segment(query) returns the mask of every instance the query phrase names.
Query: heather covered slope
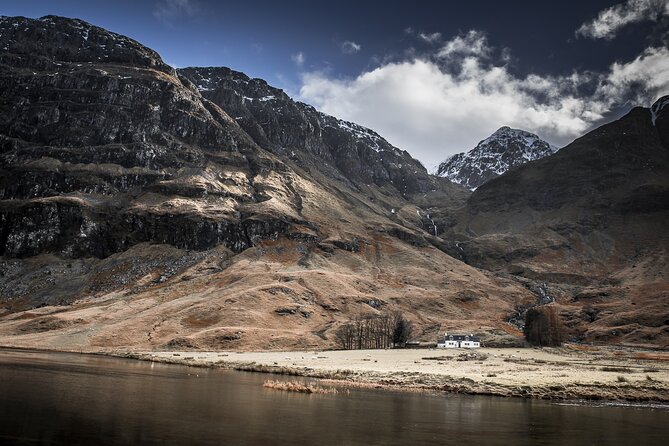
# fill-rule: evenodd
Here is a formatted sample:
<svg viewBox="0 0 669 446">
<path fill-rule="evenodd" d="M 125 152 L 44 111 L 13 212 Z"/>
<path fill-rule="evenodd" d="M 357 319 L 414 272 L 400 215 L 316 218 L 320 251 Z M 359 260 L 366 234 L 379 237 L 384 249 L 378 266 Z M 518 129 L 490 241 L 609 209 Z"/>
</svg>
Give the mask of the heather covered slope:
<svg viewBox="0 0 669 446">
<path fill-rule="evenodd" d="M 417 249 L 394 238 L 377 236 L 365 240 L 357 252 L 333 248 L 323 250 L 307 244 L 283 239 L 264 241 L 236 256 L 220 250 L 202 253 L 203 258 L 163 280 L 159 267 L 113 292 L 99 292 L 66 306 L 51 306 L 5 315 L 0 323 L 0 337 L 5 345 L 94 351 L 120 348 L 155 349 L 306 349 L 335 347 L 333 332 L 339 324 L 356 316 L 377 314 L 384 311 L 402 310 L 416 325 L 416 339 L 432 340 L 445 330 L 462 330 L 484 332 L 486 341 L 502 343 L 514 342 L 517 332 L 504 320 L 517 304 L 534 302 L 534 295 L 513 282 L 467 266 L 434 248 Z M 132 247 L 124 256 L 142 256 L 165 248 L 155 245 Z"/>
<path fill-rule="evenodd" d="M 549 294 L 565 304 L 564 316 L 576 331 L 587 339 L 636 342 L 667 342 L 669 314 L 669 280 L 667 264 L 669 237 L 664 229 L 669 218 L 669 148 L 663 143 L 669 130 L 663 120 L 666 109 L 654 119 L 649 108 L 636 108 L 623 118 L 592 131 L 550 157 L 526 164 L 480 187 L 469 199 L 446 238 L 450 239 L 449 252 L 470 264 L 492 270 L 505 271 L 519 277 L 548 283 Z"/>
<path fill-rule="evenodd" d="M 503 175 L 478 189 L 469 199 L 454 229 L 459 232 L 475 236 L 490 234 L 524 235 L 529 234 L 575 247 L 581 243 L 594 251 L 579 250 L 582 263 L 579 267 L 605 265 L 615 261 L 624 261 L 642 251 L 652 251 L 665 246 L 666 234 L 657 227 L 669 212 L 669 148 L 665 147 L 660 139 L 661 129 L 654 126 L 649 109 L 636 108 L 619 120 L 601 127 L 578 139 L 553 156 L 527 164 Z M 568 262 L 554 265 L 568 268 L 577 264 Z M 611 243 L 610 249 L 603 250 L 607 237 Z M 518 250 L 523 246 L 519 236 Z"/>
</svg>

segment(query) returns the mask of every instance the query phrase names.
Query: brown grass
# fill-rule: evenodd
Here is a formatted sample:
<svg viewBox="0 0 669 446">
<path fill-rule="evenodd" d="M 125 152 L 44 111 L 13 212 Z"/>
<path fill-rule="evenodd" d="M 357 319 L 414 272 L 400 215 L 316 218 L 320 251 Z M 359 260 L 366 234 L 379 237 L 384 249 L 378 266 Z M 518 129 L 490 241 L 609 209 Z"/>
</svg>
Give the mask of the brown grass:
<svg viewBox="0 0 669 446">
<path fill-rule="evenodd" d="M 589 351 L 587 352 L 594 351 L 598 351 L 601 349 L 600 348 L 592 346 L 579 344 L 567 344 L 566 347 L 568 349 L 580 351 Z M 614 352 L 614 356 L 616 353 L 618 352 Z"/>
<path fill-rule="evenodd" d="M 181 320 L 183 324 L 190 328 L 205 328 L 215 324 L 221 319 L 218 315 L 205 316 L 191 315 Z"/>
<path fill-rule="evenodd" d="M 286 381 L 266 380 L 263 385 L 264 387 L 276 390 L 310 394 L 316 393 L 319 394 L 337 394 L 338 392 L 336 388 L 326 388 L 302 382 Z"/>
<path fill-rule="evenodd" d="M 523 333 L 522 330 L 521 330 L 516 327 L 506 323 L 504 323 L 499 325 L 500 329 L 507 334 L 518 338 L 523 337 Z"/>
<path fill-rule="evenodd" d="M 643 352 L 639 353 L 635 353 L 632 357 L 635 359 L 651 360 L 658 361 L 669 362 L 669 354 L 663 353 L 650 353 Z"/>
<path fill-rule="evenodd" d="M 41 316 L 42 315 L 26 312 L 24 313 L 22 313 L 17 316 L 13 318 L 13 320 L 32 319 L 36 318 Z"/>
<path fill-rule="evenodd" d="M 337 379 L 321 379 L 321 382 L 331 383 L 338 386 L 344 386 L 349 388 L 362 389 L 390 389 L 394 391 L 417 393 L 434 392 L 436 389 L 417 384 L 407 383 L 401 383 L 394 381 L 383 380 L 376 382 L 356 381 L 352 381 Z M 348 394 L 348 389 L 346 391 Z"/>
</svg>

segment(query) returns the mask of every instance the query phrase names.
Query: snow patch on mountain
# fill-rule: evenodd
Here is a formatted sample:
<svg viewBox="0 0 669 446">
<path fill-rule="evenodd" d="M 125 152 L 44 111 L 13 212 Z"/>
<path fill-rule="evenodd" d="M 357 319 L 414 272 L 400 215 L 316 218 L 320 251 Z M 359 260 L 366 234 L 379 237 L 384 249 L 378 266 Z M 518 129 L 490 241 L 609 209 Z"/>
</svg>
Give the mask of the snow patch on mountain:
<svg viewBox="0 0 669 446">
<path fill-rule="evenodd" d="M 662 110 L 669 105 L 669 95 L 666 95 L 657 100 L 651 107 L 651 113 L 653 125 L 655 125 L 656 120 Z"/>
<path fill-rule="evenodd" d="M 375 132 L 369 129 L 352 122 L 340 120 L 320 112 L 318 113 L 322 119 L 323 127 L 337 128 L 345 131 L 351 135 L 356 139 L 360 141 L 364 141 L 369 147 L 378 152 L 382 149 L 380 142 L 382 141 L 382 137 Z"/>
<path fill-rule="evenodd" d="M 339 134 L 345 133 L 357 144 L 368 148 L 378 153 L 391 152 L 398 157 L 410 156 L 389 143 L 377 133 L 372 130 L 352 122 L 342 120 L 318 111 L 311 105 L 292 100 L 283 90 L 270 86 L 263 79 L 250 78 L 243 73 L 223 67 L 199 67 L 181 70 L 201 93 L 212 92 L 217 90 L 226 91 L 231 91 L 240 98 L 243 104 L 252 114 L 256 113 L 261 115 L 272 111 L 279 115 L 286 115 L 286 110 L 296 108 L 293 112 L 300 114 L 316 128 Z M 241 114 L 234 118 L 238 121 L 243 118 Z M 397 168 L 402 168 L 398 163 Z"/>
<path fill-rule="evenodd" d="M 460 184 L 473 190 L 488 181 L 515 167 L 555 153 L 559 149 L 543 140 L 535 134 L 526 131 L 503 126 L 489 137 L 479 142 L 477 146 L 469 152 L 456 154 L 448 158 L 437 167 L 435 174 L 439 176 L 446 177 L 455 183 Z"/>
</svg>

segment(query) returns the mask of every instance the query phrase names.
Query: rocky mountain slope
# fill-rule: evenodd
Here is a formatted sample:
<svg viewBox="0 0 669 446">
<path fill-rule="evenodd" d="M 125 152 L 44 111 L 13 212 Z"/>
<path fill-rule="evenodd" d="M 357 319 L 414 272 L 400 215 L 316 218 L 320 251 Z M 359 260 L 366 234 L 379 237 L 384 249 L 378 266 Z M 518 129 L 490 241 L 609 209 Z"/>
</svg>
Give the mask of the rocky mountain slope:
<svg viewBox="0 0 669 446">
<path fill-rule="evenodd" d="M 411 202 L 413 196 L 438 200 L 449 209 L 463 204 L 468 192 L 444 179 L 429 176 L 421 164 L 370 130 L 322 114 L 260 81 L 226 69 L 173 70 L 153 51 L 132 40 L 78 20 L 48 17 L 40 19 L 6 18 L 0 19 L 0 249 L 0 335 L 5 345 L 90 349 L 125 347 L 282 348 L 333 346 L 332 331 L 351 318 L 402 309 L 429 338 L 445 327 L 488 326 L 495 337 L 514 339 L 505 318 L 517 303 L 535 299 L 533 294 L 517 283 L 468 266 L 432 246 L 433 227 L 426 228 L 427 212 Z"/>
<path fill-rule="evenodd" d="M 415 323 L 417 339 L 434 340 L 438 332 L 460 330 L 480 333 L 487 342 L 512 343 L 519 341 L 522 311 L 532 305 L 558 301 L 572 339 L 666 345 L 669 335 L 664 327 L 667 279 L 661 222 L 666 221 L 666 106 L 634 110 L 628 117 L 592 132 L 553 156 L 518 167 L 470 192 L 444 178 L 429 175 L 421 164 L 371 130 L 323 114 L 259 80 L 225 68 L 170 68 L 155 52 L 132 40 L 78 20 L 51 17 L 35 19 L 2 17 L 0 23 L 0 337 L 3 345 L 83 350 L 170 348 L 273 349 L 333 347 L 333 332 L 348 320 L 399 310 Z"/>
<path fill-rule="evenodd" d="M 542 140 L 536 135 L 526 131 L 505 127 L 500 128 L 489 137 L 483 140 L 473 149 L 465 153 L 461 153 L 451 156 L 437 167 L 435 174 L 449 179 L 453 182 L 473 190 L 490 180 L 506 172 L 511 169 L 531 161 L 543 158 L 556 152 L 557 148 Z"/>
<path fill-rule="evenodd" d="M 483 185 L 475 191 L 456 218 L 457 222 L 443 238 L 449 239 L 450 252 L 472 265 L 542 282 L 547 296 L 564 304 L 564 318 L 573 326 L 580 326 L 586 339 L 605 339 L 616 342 L 642 342 L 666 337 L 669 332 L 669 277 L 667 265 L 669 237 L 663 228 L 669 220 L 669 109 L 664 96 L 651 109 L 638 107 L 619 120 L 603 126 L 574 141 L 554 155 L 517 168 Z M 590 322 L 585 328 L 581 324 L 583 320 Z"/>
<path fill-rule="evenodd" d="M 428 192 L 444 183 L 430 175 L 423 166 L 408 153 L 391 145 L 378 134 L 354 123 L 343 121 L 315 110 L 312 106 L 294 101 L 281 90 L 270 86 L 263 80 L 250 78 L 242 73 L 220 67 L 178 69 L 179 74 L 191 80 L 203 96 L 226 110 L 249 135 L 264 149 L 292 160 L 299 166 L 310 166 L 314 164 L 328 174 L 359 183 L 372 184 L 379 186 L 390 184 L 404 195 Z"/>
</svg>

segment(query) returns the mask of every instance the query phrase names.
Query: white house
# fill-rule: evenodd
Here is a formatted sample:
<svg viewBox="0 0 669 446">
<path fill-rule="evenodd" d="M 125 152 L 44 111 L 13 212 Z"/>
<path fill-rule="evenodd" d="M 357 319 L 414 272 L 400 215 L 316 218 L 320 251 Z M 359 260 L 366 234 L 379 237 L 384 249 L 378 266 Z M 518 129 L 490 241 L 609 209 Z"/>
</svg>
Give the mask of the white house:
<svg viewBox="0 0 669 446">
<path fill-rule="evenodd" d="M 472 335 L 463 335 L 451 334 L 445 333 L 443 340 L 439 340 L 437 344 L 437 348 L 480 348 L 480 338 L 476 337 Z"/>
</svg>

